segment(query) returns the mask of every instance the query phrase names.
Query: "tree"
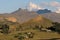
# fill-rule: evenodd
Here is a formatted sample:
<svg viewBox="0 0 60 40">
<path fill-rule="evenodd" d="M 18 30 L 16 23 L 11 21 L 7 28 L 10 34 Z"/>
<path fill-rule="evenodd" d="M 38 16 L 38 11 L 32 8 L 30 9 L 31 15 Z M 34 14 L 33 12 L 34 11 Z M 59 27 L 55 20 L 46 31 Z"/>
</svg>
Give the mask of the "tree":
<svg viewBox="0 0 60 40">
<path fill-rule="evenodd" d="M 57 31 L 60 35 L 60 23 L 56 22 L 53 22 L 53 27 L 55 27 L 56 33 Z"/>
<path fill-rule="evenodd" d="M 7 24 L 3 24 L 5 25 L 2 25 L 2 31 L 4 34 L 8 34 L 9 32 L 9 26 Z"/>
<path fill-rule="evenodd" d="M 60 34 L 60 23 L 56 22 L 51 23 L 54 25 L 52 26 L 47 28 L 47 29 L 52 31 L 57 32 Z"/>
</svg>

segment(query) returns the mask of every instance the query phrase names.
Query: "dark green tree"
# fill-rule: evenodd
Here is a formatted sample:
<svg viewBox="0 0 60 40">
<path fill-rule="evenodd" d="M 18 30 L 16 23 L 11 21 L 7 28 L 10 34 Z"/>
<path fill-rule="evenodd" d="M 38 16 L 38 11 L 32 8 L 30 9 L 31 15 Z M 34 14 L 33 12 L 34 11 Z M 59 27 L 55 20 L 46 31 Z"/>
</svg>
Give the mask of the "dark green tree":
<svg viewBox="0 0 60 40">
<path fill-rule="evenodd" d="M 55 31 L 59 33 L 60 35 L 60 23 L 56 22 L 54 22 L 53 25 L 54 28 L 55 26 Z"/>
<path fill-rule="evenodd" d="M 3 24 L 5 25 L 2 25 L 2 31 L 4 34 L 8 34 L 9 32 L 9 26 L 7 24 Z"/>
</svg>

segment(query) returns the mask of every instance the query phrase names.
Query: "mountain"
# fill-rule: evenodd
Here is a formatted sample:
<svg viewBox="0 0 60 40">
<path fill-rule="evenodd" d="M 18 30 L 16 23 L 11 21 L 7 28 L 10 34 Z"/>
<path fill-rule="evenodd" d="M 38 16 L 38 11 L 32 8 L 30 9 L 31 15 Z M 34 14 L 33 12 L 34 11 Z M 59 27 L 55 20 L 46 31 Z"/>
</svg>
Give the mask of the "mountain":
<svg viewBox="0 0 60 40">
<path fill-rule="evenodd" d="M 46 9 L 41 9 L 36 12 L 39 14 L 51 13 L 53 11 Z"/>
<path fill-rule="evenodd" d="M 52 26 L 52 21 L 48 19 L 47 19 L 44 17 L 33 11 L 28 11 L 27 9 L 23 9 L 19 8 L 19 9 L 9 14 L 10 13 L 6 14 L 8 13 L 4 14 L 0 14 L 0 21 L 3 22 L 7 21 L 7 23 L 11 21 L 11 22 L 18 23 L 19 23 L 23 26 L 21 27 L 28 28 L 28 26 L 31 27 L 29 26 L 33 27 L 37 26 L 35 25 L 46 27 L 44 28 Z"/>
<path fill-rule="evenodd" d="M 60 14 L 58 13 L 53 12 L 51 13 L 39 14 L 46 18 L 52 20 L 54 22 L 59 22 L 60 24 Z"/>
<path fill-rule="evenodd" d="M 40 15 L 32 19 L 27 22 L 26 22 L 21 25 L 28 27 L 26 26 L 30 27 L 29 26 L 33 27 L 38 26 L 43 26 L 44 28 L 52 26 L 52 21 L 43 17 Z"/>
<path fill-rule="evenodd" d="M 42 15 L 44 17 L 53 21 L 53 22 L 60 22 L 60 14 L 54 12 L 51 12 L 50 10 L 47 9 L 45 9 L 40 12 L 43 12 L 43 13 L 38 13 L 34 11 L 29 11 L 27 9 L 21 9 L 20 7 L 19 9 L 11 13 L 0 14 L 0 21 L 4 21 L 5 20 L 16 22 L 16 21 L 20 23 L 23 23 L 29 21 L 30 19 L 34 18 L 40 15 Z M 43 12 L 45 10 L 47 13 Z M 40 10 L 39 10 L 40 11 Z M 49 12 L 50 11 L 50 12 Z M 35 19 L 36 20 L 36 19 Z"/>
<path fill-rule="evenodd" d="M 0 17 L 3 17 L 0 20 L 3 20 L 3 19 L 10 19 L 8 21 L 12 21 L 12 20 L 19 22 L 19 23 L 22 23 L 25 22 L 39 15 L 36 12 L 32 11 L 31 12 L 25 9 L 21 9 L 20 7 L 19 9 L 9 14 L 9 13 L 8 14 L 0 14 Z M 12 18 L 14 18 L 13 20 Z M 11 19 L 12 19 L 12 20 Z"/>
</svg>

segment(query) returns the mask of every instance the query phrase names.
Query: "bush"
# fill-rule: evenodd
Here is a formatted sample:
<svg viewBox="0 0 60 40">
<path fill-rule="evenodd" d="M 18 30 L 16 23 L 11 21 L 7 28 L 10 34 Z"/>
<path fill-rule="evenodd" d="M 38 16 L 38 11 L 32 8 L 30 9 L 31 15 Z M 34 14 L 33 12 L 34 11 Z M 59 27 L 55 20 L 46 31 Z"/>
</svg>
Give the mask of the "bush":
<svg viewBox="0 0 60 40">
<path fill-rule="evenodd" d="M 56 29 L 54 30 L 60 34 L 60 23 L 56 22 L 54 22 L 53 25 L 53 27 Z"/>
<path fill-rule="evenodd" d="M 23 34 L 21 33 L 19 33 L 13 37 L 18 38 L 18 40 L 23 40 L 24 38 Z"/>
<path fill-rule="evenodd" d="M 28 38 L 33 38 L 34 37 L 34 33 L 30 32 L 29 32 L 24 33 L 26 34 Z"/>
<path fill-rule="evenodd" d="M 2 31 L 4 34 L 8 34 L 9 32 L 9 26 L 7 24 L 3 24 L 5 25 L 2 25 Z"/>
</svg>

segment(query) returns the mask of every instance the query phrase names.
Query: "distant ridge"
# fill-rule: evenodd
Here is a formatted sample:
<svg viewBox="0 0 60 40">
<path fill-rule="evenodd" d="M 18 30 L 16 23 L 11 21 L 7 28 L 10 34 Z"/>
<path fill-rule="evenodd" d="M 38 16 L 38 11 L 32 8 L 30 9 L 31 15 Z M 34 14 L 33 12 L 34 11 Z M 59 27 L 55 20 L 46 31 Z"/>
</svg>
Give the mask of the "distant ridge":
<svg viewBox="0 0 60 40">
<path fill-rule="evenodd" d="M 36 12 L 39 14 L 51 13 L 53 11 L 46 9 L 41 9 Z"/>
</svg>

